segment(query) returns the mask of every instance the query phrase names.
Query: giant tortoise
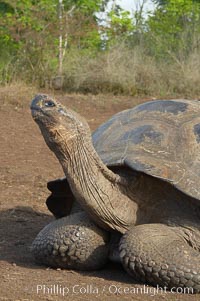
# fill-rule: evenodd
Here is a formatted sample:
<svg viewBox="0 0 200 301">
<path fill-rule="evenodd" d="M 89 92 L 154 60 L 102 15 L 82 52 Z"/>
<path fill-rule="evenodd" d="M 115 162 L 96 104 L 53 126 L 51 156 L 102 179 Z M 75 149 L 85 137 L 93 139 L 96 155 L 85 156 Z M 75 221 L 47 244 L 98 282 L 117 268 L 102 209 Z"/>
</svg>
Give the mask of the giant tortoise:
<svg viewBox="0 0 200 301">
<path fill-rule="evenodd" d="M 31 106 L 32 116 L 38 125 L 45 140 L 50 149 L 54 152 L 62 167 L 66 178 L 50 182 L 48 186 L 52 193 L 46 202 L 49 208 L 58 219 L 49 224 L 41 231 L 33 242 L 32 249 L 36 259 L 40 262 L 55 267 L 90 270 L 102 267 L 108 258 L 115 260 L 119 258 L 126 271 L 136 279 L 145 283 L 170 288 L 191 288 L 194 293 L 200 292 L 200 126 L 200 103 L 196 100 L 154 100 L 121 112 L 115 115 L 100 127 L 91 135 L 87 122 L 78 114 L 62 105 L 47 95 L 39 94 L 33 100 Z"/>
</svg>

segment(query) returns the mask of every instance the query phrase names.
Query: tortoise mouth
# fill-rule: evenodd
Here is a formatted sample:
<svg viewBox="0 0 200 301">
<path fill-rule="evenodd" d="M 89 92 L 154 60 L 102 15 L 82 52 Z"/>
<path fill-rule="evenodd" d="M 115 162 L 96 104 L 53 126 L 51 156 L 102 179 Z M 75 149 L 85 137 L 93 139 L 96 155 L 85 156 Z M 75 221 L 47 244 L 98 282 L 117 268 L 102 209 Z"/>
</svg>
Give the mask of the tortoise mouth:
<svg viewBox="0 0 200 301">
<path fill-rule="evenodd" d="M 31 105 L 30 109 L 32 109 L 30 110 L 34 112 L 35 111 L 41 111 L 41 108 L 40 107 L 36 107 Z"/>
<path fill-rule="evenodd" d="M 42 113 L 43 113 L 42 110 L 41 106 L 38 105 L 38 100 L 35 98 L 34 98 L 31 103 L 30 106 L 31 112 L 33 117 L 34 117 Z"/>
<path fill-rule="evenodd" d="M 31 105 L 30 107 L 32 116 L 35 120 L 36 117 L 38 117 L 44 114 L 44 113 L 40 107 L 38 107 Z"/>
<path fill-rule="evenodd" d="M 40 106 L 38 105 L 33 102 L 32 102 L 30 106 L 32 117 L 35 119 L 45 116 L 47 116 L 45 117 L 49 116 L 47 112 Z"/>
<path fill-rule="evenodd" d="M 44 120 L 49 120 L 49 116 L 43 109 L 39 107 L 35 107 L 31 106 L 31 113 L 33 120 L 37 122 L 38 123 L 44 122 Z"/>
</svg>

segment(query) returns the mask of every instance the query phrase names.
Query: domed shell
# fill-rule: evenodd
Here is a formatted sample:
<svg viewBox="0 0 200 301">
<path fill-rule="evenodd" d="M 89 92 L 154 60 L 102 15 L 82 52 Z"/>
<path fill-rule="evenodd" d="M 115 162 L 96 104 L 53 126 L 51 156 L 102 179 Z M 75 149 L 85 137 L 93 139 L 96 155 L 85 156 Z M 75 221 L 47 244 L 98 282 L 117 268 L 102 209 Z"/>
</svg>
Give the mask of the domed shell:
<svg viewBox="0 0 200 301">
<path fill-rule="evenodd" d="M 170 183 L 183 192 L 197 199 L 200 199 L 200 106 L 200 102 L 196 100 L 182 100 L 161 100 L 151 101 L 121 112 L 115 115 L 105 123 L 100 126 L 93 134 L 93 142 L 94 146 L 104 163 L 109 166 L 127 166 L 134 170 L 162 179 Z"/>
</svg>

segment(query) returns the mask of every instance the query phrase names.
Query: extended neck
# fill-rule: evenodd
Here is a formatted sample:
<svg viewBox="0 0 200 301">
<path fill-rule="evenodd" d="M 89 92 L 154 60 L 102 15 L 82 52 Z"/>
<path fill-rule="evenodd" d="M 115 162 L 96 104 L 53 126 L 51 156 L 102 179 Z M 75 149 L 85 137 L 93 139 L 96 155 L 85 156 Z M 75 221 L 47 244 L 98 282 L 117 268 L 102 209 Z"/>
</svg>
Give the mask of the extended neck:
<svg viewBox="0 0 200 301">
<path fill-rule="evenodd" d="M 95 222 L 106 229 L 113 229 L 123 233 L 128 229 L 130 225 L 135 223 L 136 218 L 137 204 L 126 195 L 126 186 L 124 182 L 125 180 L 108 169 L 103 163 L 97 154 L 93 147 L 91 140 L 80 137 L 76 137 L 77 141 L 73 141 L 73 149 L 69 150 L 66 143 L 65 147 L 62 146 L 62 156 L 57 156 L 62 166 L 73 193 L 77 200 Z"/>
</svg>

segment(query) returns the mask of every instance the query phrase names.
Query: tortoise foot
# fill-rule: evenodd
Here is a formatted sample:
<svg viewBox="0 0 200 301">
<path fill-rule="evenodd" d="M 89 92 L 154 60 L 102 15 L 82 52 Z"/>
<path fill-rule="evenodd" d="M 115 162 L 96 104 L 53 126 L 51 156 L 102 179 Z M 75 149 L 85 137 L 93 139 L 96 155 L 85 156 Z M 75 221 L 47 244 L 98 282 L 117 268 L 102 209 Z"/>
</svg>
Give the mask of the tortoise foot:
<svg viewBox="0 0 200 301">
<path fill-rule="evenodd" d="M 109 248 L 108 243 L 109 237 L 107 232 L 97 227 L 88 217 L 84 212 L 76 213 L 69 216 L 58 219 L 49 224 L 41 230 L 35 239 L 32 245 L 32 252 L 37 262 L 53 267 L 58 268 L 58 267 L 71 269 L 86 270 L 99 269 L 107 262 Z"/>
<path fill-rule="evenodd" d="M 173 292 L 194 293 L 200 293 L 200 255 L 199 251 L 194 249 L 181 237 L 176 232 L 173 228 L 163 224 L 149 224 L 147 225 L 141 225 L 134 227 L 125 233 L 121 239 L 119 248 L 121 260 L 124 267 L 130 275 L 131 275 L 136 279 L 154 286 L 165 287 L 168 289 L 173 289 Z"/>
</svg>

